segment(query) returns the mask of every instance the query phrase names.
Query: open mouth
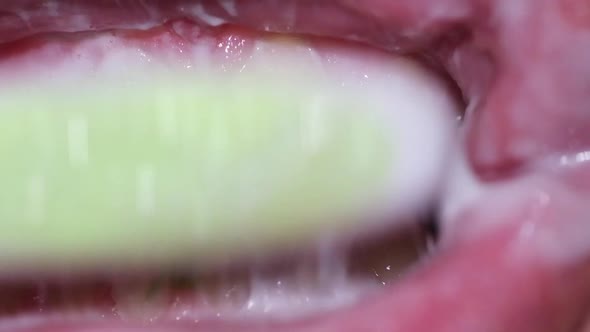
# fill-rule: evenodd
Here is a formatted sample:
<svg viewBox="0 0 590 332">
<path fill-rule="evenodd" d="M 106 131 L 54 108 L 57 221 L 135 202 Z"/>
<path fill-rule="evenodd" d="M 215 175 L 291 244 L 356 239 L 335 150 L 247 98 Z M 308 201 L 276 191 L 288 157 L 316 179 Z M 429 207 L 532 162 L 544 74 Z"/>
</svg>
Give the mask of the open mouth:
<svg viewBox="0 0 590 332">
<path fill-rule="evenodd" d="M 573 3 L 551 4 L 474 1 L 210 1 L 29 1 L 0 1 L 0 147 L 4 157 L 0 212 L 0 329 L 10 331 L 491 331 L 584 331 L 590 301 L 588 275 L 587 143 L 589 122 L 583 110 L 588 104 L 587 34 Z M 524 58 L 520 44 L 531 50 Z"/>
</svg>

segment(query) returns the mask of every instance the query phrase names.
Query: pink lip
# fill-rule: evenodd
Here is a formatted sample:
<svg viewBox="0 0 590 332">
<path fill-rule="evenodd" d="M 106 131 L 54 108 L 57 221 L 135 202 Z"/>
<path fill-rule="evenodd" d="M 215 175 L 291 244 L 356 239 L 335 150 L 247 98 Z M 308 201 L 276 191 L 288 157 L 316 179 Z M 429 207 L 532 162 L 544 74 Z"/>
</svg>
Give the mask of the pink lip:
<svg viewBox="0 0 590 332">
<path fill-rule="evenodd" d="M 143 326 L 119 321 L 77 324 L 46 322 L 26 327 L 26 331 L 294 331 L 405 331 L 532 332 L 583 331 L 590 300 L 590 270 L 588 266 L 590 201 L 586 152 L 590 147 L 590 117 L 586 114 L 590 100 L 590 65 L 590 29 L 578 18 L 582 1 L 516 1 L 457 0 L 337 1 L 289 1 L 278 4 L 262 1 L 236 1 L 237 17 L 215 1 L 204 2 L 209 13 L 230 22 L 275 30 L 352 38 L 393 50 L 422 51 L 427 48 L 461 88 L 468 107 L 462 130 L 464 149 L 468 154 L 470 165 L 485 189 L 470 200 L 454 203 L 462 188 L 449 190 L 449 197 L 441 202 L 442 211 L 453 211 L 441 217 L 442 241 L 435 254 L 419 264 L 404 277 L 377 296 L 345 309 L 296 321 L 251 321 L 245 322 L 209 321 Z M 6 41 L 45 31 L 91 30 L 119 26 L 134 26 L 146 21 L 157 23 L 189 14 L 183 10 L 191 1 L 172 1 L 168 4 L 122 1 L 103 4 L 68 1 L 44 3 L 33 0 L 5 1 L 0 4 L 0 40 Z M 59 14 L 60 21 L 48 14 L 50 9 Z M 288 16 L 293 7 L 298 15 Z"/>
</svg>

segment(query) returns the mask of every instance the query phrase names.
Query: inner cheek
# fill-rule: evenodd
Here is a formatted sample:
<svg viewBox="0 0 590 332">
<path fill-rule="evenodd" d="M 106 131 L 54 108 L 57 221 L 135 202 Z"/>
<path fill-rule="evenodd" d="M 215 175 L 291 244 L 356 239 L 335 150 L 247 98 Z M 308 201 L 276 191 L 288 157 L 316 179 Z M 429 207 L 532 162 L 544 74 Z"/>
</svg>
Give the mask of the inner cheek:
<svg viewBox="0 0 590 332">
<path fill-rule="evenodd" d="M 491 325 L 501 330 L 507 326 L 514 330 L 539 331 L 588 330 L 587 323 L 583 323 L 588 311 L 590 288 L 585 281 L 589 276 L 588 259 L 590 230 L 588 226 L 589 173 L 587 152 L 590 142 L 587 130 L 590 120 L 585 111 L 590 101 L 587 92 L 590 87 L 587 79 L 588 67 L 579 57 L 590 52 L 587 26 L 579 24 L 579 15 L 573 15 L 562 7 L 572 8 L 570 2 L 559 2 L 522 4 L 528 10 L 518 15 L 511 9 L 492 11 L 497 20 L 474 30 L 474 39 L 479 46 L 454 49 L 454 62 L 450 61 L 448 67 L 469 92 L 467 113 L 464 119 L 461 148 L 466 154 L 466 161 L 449 180 L 448 192 L 442 203 L 442 235 L 439 261 L 428 267 L 429 271 L 440 266 L 437 282 L 424 277 L 423 282 L 432 285 L 435 290 L 458 288 L 462 298 L 464 318 L 479 309 L 498 314 Z M 444 253 L 462 251 L 451 259 Z M 441 293 L 437 293 L 439 299 L 447 298 Z"/>
</svg>

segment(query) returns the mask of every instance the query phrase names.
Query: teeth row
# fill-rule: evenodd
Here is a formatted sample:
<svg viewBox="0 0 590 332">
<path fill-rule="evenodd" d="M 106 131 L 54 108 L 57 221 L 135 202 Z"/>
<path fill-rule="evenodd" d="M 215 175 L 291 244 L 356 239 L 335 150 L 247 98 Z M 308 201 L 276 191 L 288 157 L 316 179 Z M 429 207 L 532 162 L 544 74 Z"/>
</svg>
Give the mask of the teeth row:
<svg viewBox="0 0 590 332">
<path fill-rule="evenodd" d="M 213 317 L 239 316 L 244 317 L 268 314 L 281 316 L 288 312 L 291 315 L 303 314 L 307 312 L 325 308 L 330 308 L 353 300 L 362 293 L 358 283 L 347 278 L 346 265 L 342 259 L 337 263 L 332 262 L 329 267 L 318 268 L 313 264 L 274 267 L 271 272 L 265 268 L 253 268 L 243 275 L 227 274 L 208 277 L 197 277 L 191 281 L 168 280 L 148 281 L 142 283 L 124 284 L 118 285 L 114 288 L 115 310 L 121 318 L 131 320 L 141 320 L 151 322 L 164 318 L 172 318 L 178 320 L 192 320 Z M 298 311 L 303 307 L 306 311 Z"/>
<path fill-rule="evenodd" d="M 394 279 L 425 251 L 426 239 L 417 233 L 407 233 L 402 236 L 386 239 L 383 244 L 361 250 L 354 249 L 352 254 L 328 245 L 321 246 L 314 255 L 271 265 L 254 265 L 239 271 L 220 271 L 214 274 L 186 274 L 156 278 L 130 279 L 73 285 L 65 281 L 58 283 L 41 282 L 18 288 L 13 287 L 0 289 L 0 319 L 22 313 L 32 317 L 37 314 L 63 320 L 90 319 L 121 319 L 135 322 L 140 321 L 148 323 L 165 320 L 192 321 L 217 317 L 244 318 L 268 315 L 275 317 L 289 318 L 331 309 L 347 305 Z"/>
</svg>

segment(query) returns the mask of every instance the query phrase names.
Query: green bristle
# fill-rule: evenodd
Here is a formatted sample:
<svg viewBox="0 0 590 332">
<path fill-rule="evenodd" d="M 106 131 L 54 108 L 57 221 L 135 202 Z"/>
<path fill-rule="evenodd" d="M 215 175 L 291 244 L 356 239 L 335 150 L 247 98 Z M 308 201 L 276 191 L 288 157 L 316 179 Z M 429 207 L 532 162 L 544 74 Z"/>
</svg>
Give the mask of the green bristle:
<svg viewBox="0 0 590 332">
<path fill-rule="evenodd" d="M 15 88 L 0 95 L 0 151 L 2 158 L 0 201 L 0 260 L 17 262 L 56 261 L 65 264 L 92 266 L 99 264 L 123 265 L 131 260 L 149 263 L 185 259 L 204 264 L 228 257 L 286 247 L 310 241 L 318 234 L 343 232 L 362 222 L 354 218 L 383 187 L 393 163 L 393 147 L 384 126 L 371 111 L 369 101 L 318 91 L 318 86 L 284 83 L 276 85 L 247 80 L 210 83 L 188 78 L 184 80 L 165 80 L 130 85 L 104 84 L 30 91 Z"/>
</svg>

